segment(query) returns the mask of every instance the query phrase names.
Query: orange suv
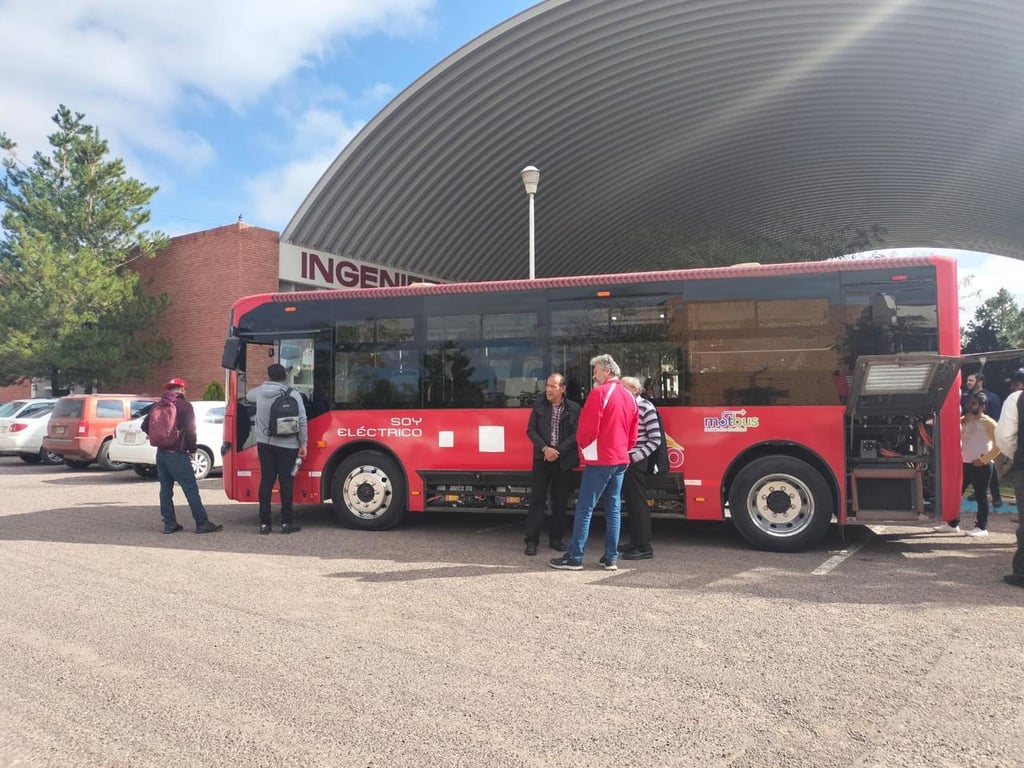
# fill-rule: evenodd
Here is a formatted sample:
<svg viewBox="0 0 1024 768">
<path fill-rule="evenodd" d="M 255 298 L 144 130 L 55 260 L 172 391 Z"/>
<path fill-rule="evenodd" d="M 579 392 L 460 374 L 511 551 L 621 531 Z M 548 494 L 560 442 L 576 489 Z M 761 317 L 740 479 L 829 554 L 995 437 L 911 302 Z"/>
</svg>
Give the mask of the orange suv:
<svg viewBox="0 0 1024 768">
<path fill-rule="evenodd" d="M 44 449 L 61 456 L 67 466 L 78 469 L 85 468 L 95 461 L 105 470 L 120 470 L 128 468 L 128 464 L 112 461 L 108 457 L 109 446 L 118 423 L 135 418 L 146 413 L 159 398 L 133 395 L 109 394 L 67 395 L 58 401 L 52 413 L 43 442 Z"/>
</svg>

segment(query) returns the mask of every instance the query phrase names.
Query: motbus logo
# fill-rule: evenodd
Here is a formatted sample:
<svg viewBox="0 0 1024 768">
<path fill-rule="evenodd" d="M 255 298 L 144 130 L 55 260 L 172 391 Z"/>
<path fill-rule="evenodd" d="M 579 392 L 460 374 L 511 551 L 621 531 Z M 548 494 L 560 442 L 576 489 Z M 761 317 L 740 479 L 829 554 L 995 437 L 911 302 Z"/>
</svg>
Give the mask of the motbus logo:
<svg viewBox="0 0 1024 768">
<path fill-rule="evenodd" d="M 704 417 L 704 432 L 745 432 L 749 429 L 757 428 L 759 424 L 759 418 L 755 416 L 747 416 L 747 411 L 745 409 L 736 411 L 722 411 L 720 417 Z"/>
</svg>

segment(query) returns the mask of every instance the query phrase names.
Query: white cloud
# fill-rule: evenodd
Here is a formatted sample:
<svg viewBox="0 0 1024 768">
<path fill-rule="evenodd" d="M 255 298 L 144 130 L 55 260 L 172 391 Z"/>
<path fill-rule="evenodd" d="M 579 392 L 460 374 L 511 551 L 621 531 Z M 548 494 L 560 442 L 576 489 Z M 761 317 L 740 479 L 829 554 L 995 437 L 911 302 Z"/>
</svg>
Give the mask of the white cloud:
<svg viewBox="0 0 1024 768">
<path fill-rule="evenodd" d="M 243 110 L 304 68 L 316 65 L 347 39 L 376 32 L 403 36 L 423 29 L 434 0 L 298 0 L 285 4 L 263 0 L 182 0 L 160 3 L 141 3 L 136 0 L 81 0 L 77 2 L 39 2 L 35 0 L 5 0 L 3 10 L 5 46 L 0 83 L 0 104 L 4 105 L 0 128 L 19 144 L 19 152 L 26 160 L 34 150 L 45 148 L 45 136 L 54 130 L 49 118 L 61 102 L 86 114 L 88 122 L 99 127 L 117 155 L 130 155 L 133 149 L 160 154 L 188 169 L 210 162 L 214 152 L 205 138 L 183 129 L 177 116 L 183 110 L 209 110 L 212 104 L 226 104 L 236 111 Z"/>
<path fill-rule="evenodd" d="M 362 125 L 347 123 L 340 114 L 321 109 L 310 109 L 294 122 L 294 148 L 302 150 L 301 157 L 250 179 L 246 184 L 250 207 L 245 219 L 270 227 L 283 229 L 292 213 L 296 211 L 321 177 L 345 146 L 358 132 Z"/>
</svg>

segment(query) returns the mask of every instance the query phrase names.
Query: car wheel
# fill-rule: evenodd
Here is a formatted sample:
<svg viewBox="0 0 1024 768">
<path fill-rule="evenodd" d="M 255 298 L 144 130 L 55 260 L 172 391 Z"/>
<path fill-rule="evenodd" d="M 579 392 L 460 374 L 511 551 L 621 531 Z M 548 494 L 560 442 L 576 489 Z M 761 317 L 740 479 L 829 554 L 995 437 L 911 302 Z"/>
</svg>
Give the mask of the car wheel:
<svg viewBox="0 0 1024 768">
<path fill-rule="evenodd" d="M 63 463 L 63 457 L 58 454 L 53 453 L 44 448 L 43 447 L 38 455 L 41 462 L 45 465 L 57 465 Z"/>
<path fill-rule="evenodd" d="M 19 458 L 26 463 L 32 464 L 36 464 L 40 462 L 41 458 L 39 454 L 19 454 Z"/>
<path fill-rule="evenodd" d="M 400 468 L 390 457 L 376 451 L 361 451 L 347 458 L 336 471 L 332 485 L 332 498 L 334 512 L 339 521 L 350 527 L 365 530 L 385 530 L 398 524 L 406 513 L 406 480 Z"/>
<path fill-rule="evenodd" d="M 76 460 L 67 458 L 63 458 L 63 463 L 68 467 L 74 469 L 86 469 L 91 465 L 92 461 Z"/>
<path fill-rule="evenodd" d="M 114 461 L 110 460 L 108 455 L 111 441 L 107 440 L 101 446 L 97 456 L 97 462 L 102 469 L 108 471 L 119 471 L 128 469 L 129 463 Z"/>
<path fill-rule="evenodd" d="M 133 471 L 141 478 L 146 479 L 154 479 L 158 477 L 157 469 L 155 465 L 141 464 L 133 464 L 132 467 Z"/>
<path fill-rule="evenodd" d="M 213 466 L 213 457 L 205 448 L 199 447 L 195 453 L 195 457 L 192 463 L 192 467 L 197 480 L 204 480 L 210 473 Z"/>
</svg>

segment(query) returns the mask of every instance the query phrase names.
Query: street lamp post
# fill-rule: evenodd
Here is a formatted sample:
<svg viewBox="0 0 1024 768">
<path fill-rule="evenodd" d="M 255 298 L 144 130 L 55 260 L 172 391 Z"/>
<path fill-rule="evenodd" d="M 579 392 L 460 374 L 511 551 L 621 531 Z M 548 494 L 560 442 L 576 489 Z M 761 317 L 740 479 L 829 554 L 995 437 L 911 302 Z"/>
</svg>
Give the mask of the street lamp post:
<svg viewBox="0 0 1024 768">
<path fill-rule="evenodd" d="M 521 176 L 527 193 L 529 198 L 529 279 L 535 279 L 535 238 L 534 215 L 534 198 L 538 187 L 540 175 L 539 169 L 533 166 L 528 166 L 521 171 Z"/>
</svg>

